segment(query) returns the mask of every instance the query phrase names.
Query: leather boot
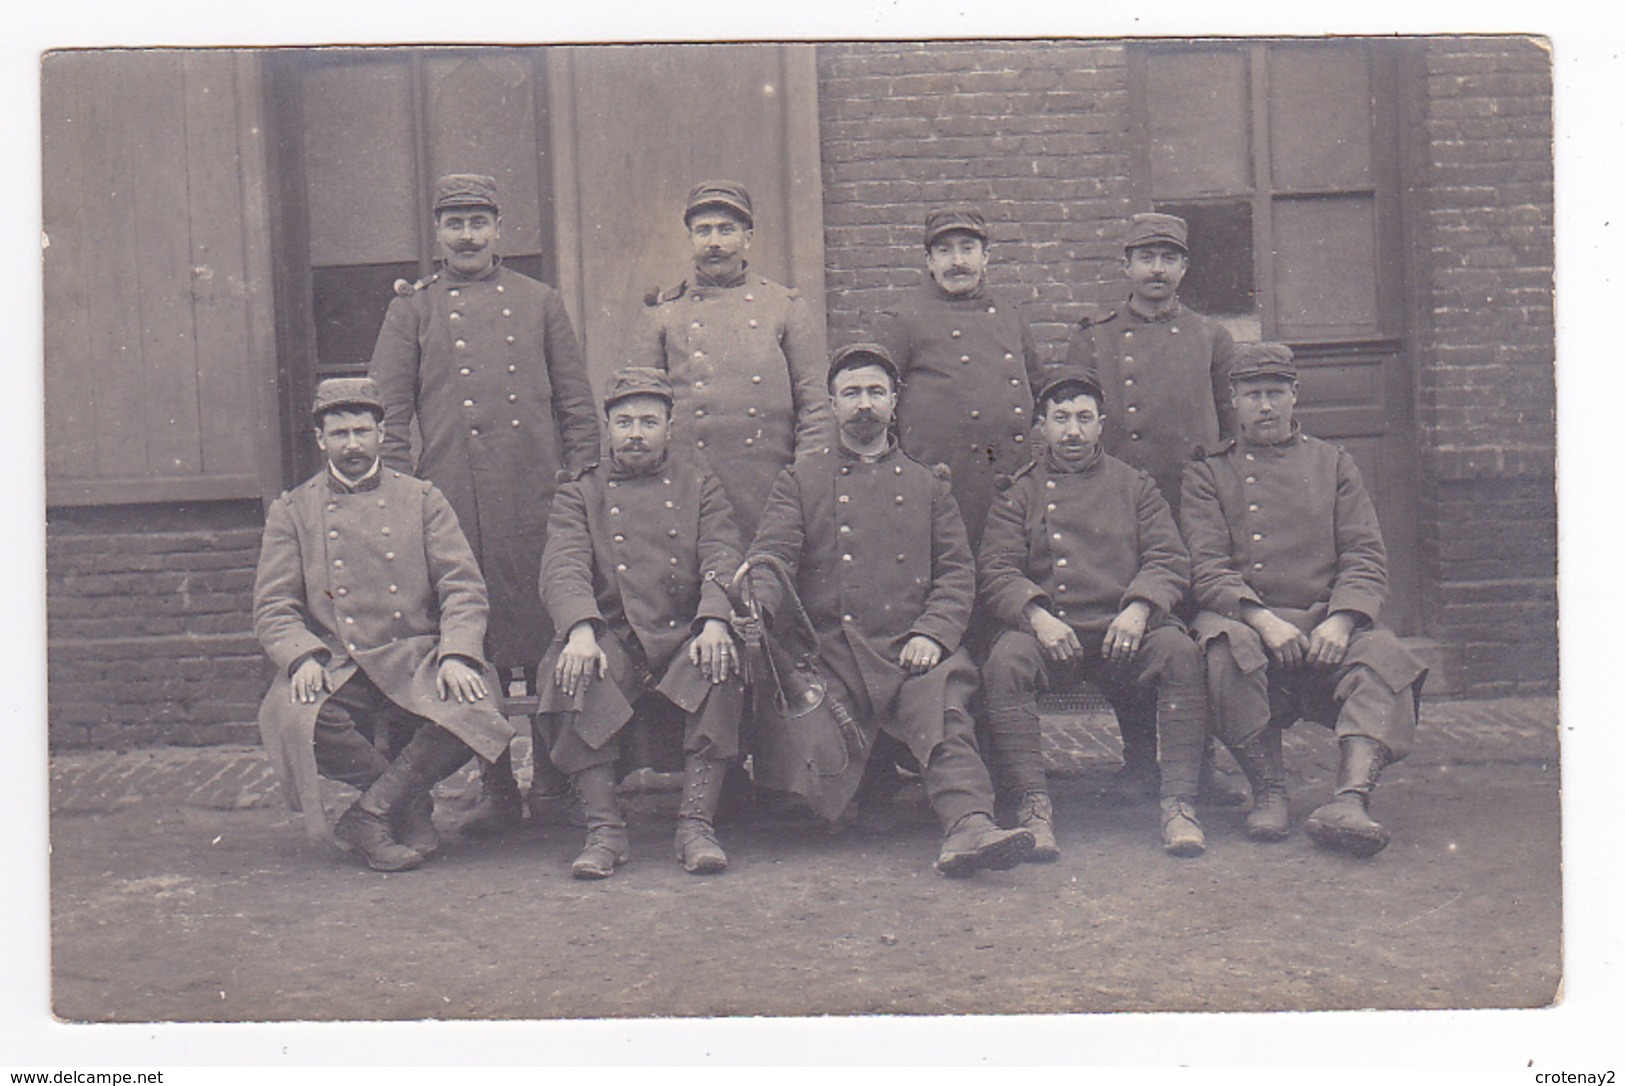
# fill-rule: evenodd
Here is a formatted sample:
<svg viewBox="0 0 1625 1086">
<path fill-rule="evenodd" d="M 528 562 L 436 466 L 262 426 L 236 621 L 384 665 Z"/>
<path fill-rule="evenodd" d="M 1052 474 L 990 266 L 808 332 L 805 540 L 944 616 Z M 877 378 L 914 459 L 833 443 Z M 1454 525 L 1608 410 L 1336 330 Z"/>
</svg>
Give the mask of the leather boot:
<svg viewBox="0 0 1625 1086">
<path fill-rule="evenodd" d="M 511 765 L 511 754 L 505 751 L 495 763 L 482 764 L 480 800 L 464 819 L 459 828 L 463 833 L 471 835 L 493 835 L 513 829 L 521 824 L 523 817 L 523 803 Z"/>
<path fill-rule="evenodd" d="M 689 754 L 685 756 L 684 793 L 679 808 L 675 839 L 675 853 L 687 872 L 694 874 L 711 874 L 723 872 L 728 864 L 727 857 L 716 837 L 713 823 L 728 766 L 726 761 L 709 759 L 697 754 Z"/>
<path fill-rule="evenodd" d="M 1251 785 L 1253 793 L 1253 808 L 1246 820 L 1247 834 L 1254 839 L 1272 841 L 1287 838 L 1289 831 L 1289 804 L 1281 746 L 1281 734 L 1278 728 L 1267 727 L 1233 751 Z"/>
<path fill-rule="evenodd" d="M 1160 802 L 1162 839 L 1164 851 L 1172 855 L 1186 857 L 1201 855 L 1205 850 L 1205 837 L 1196 816 L 1194 805 L 1187 800 L 1175 797 L 1163 797 Z"/>
<path fill-rule="evenodd" d="M 1233 782 L 1231 775 L 1221 771 L 1214 765 L 1220 743 L 1210 736 L 1206 743 L 1200 771 L 1198 790 L 1198 802 L 1209 806 L 1231 808 L 1244 805 L 1248 799 L 1247 793 Z"/>
<path fill-rule="evenodd" d="M 425 795 L 432 786 L 467 760 L 470 752 L 466 744 L 436 724 L 424 724 L 379 778 L 343 814 L 332 832 L 340 847 L 362 851 L 373 870 L 402 871 L 420 867 L 424 855 L 396 840 L 391 827 L 402 817 L 407 807 Z"/>
<path fill-rule="evenodd" d="M 1337 789 L 1333 799 L 1312 813 L 1305 825 L 1306 832 L 1317 845 L 1363 857 L 1373 856 L 1389 844 L 1390 835 L 1384 827 L 1370 818 L 1368 811 L 1371 794 L 1382 770 L 1390 761 L 1388 749 L 1377 741 L 1365 737 L 1351 736 L 1340 740 L 1340 765 Z"/>
<path fill-rule="evenodd" d="M 1022 796 L 1017 812 L 1016 828 L 1030 831 L 1035 843 L 1025 858 L 1026 862 L 1045 863 L 1057 861 L 1060 855 L 1053 825 L 1053 809 L 1051 799 L 1047 792 L 1040 790 L 1029 790 Z"/>
<path fill-rule="evenodd" d="M 427 858 L 439 850 L 441 842 L 432 820 L 434 805 L 432 790 L 425 792 L 404 806 L 391 820 L 392 835 L 400 843 L 410 848 Z"/>
<path fill-rule="evenodd" d="M 533 776 L 529 794 L 524 801 L 532 822 L 538 826 L 549 825 L 585 829 L 588 824 L 579 798 L 568 777 L 553 765 L 550 755 L 556 727 L 555 714 L 539 714 L 531 720 L 533 744 Z"/>
<path fill-rule="evenodd" d="M 935 867 L 938 873 L 948 877 L 967 877 L 979 869 L 1004 870 L 1015 867 L 1023 861 L 1033 849 L 1035 841 L 1032 831 L 1027 829 L 1001 830 L 987 813 L 973 812 L 958 819 L 945 835 Z"/>
<path fill-rule="evenodd" d="M 588 822 L 588 830 L 583 850 L 572 863 L 572 876 L 578 879 L 602 879 L 612 877 L 615 867 L 629 860 L 629 842 L 615 790 L 614 766 L 606 763 L 580 771 L 572 779 L 574 789 L 579 796 Z"/>
</svg>

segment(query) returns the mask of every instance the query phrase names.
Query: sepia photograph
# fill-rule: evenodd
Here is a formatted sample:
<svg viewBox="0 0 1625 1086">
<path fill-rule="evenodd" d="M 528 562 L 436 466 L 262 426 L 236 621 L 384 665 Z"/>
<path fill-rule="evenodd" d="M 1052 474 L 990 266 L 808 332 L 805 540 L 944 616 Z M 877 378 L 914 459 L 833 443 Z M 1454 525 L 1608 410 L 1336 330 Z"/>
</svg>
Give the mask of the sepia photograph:
<svg viewBox="0 0 1625 1086">
<path fill-rule="evenodd" d="M 1558 1011 L 1573 994 L 1570 672 L 1559 716 L 1557 191 L 1560 76 L 1552 37 L 1536 32 L 1106 34 L 1056 33 L 830 34 L 742 40 L 600 40 L 79 46 L 67 38 L 37 53 L 43 486 L 19 501 L 43 529 L 43 702 L 21 726 L 39 732 L 46 1015 L 60 1029 L 122 1024 L 621 1023 L 811 1020 L 1020 1028 L 1192 1021 L 1303 1022 L 1302 1012 L 1424 1012 L 1494 1030 L 1462 1012 Z M 1091 1061 L 1062 1044 L 1001 1053 L 1003 1062 Z M 1104 1062 L 1201 1063 L 1146 1044 Z"/>
</svg>

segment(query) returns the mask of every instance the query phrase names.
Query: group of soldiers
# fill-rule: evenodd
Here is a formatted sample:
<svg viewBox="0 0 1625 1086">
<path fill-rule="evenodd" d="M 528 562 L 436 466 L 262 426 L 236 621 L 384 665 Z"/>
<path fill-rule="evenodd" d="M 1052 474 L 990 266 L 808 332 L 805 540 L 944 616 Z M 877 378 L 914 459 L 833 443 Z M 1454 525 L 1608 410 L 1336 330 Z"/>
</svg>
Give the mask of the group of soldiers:
<svg viewBox="0 0 1625 1086">
<path fill-rule="evenodd" d="M 1369 857 L 1390 839 L 1368 808 L 1379 773 L 1410 750 L 1425 669 L 1379 621 L 1386 592 L 1385 553 L 1373 505 L 1348 454 L 1298 428 L 1296 362 L 1285 344 L 1243 343 L 1178 301 L 1189 258 L 1185 222 L 1167 214 L 1134 215 L 1123 244 L 1128 301 L 1078 322 L 1063 365 L 1044 366 L 1019 307 L 989 284 L 990 231 L 976 210 L 950 207 L 927 217 L 921 287 L 869 319 L 867 336 L 826 356 L 807 300 L 747 266 L 755 213 L 744 186 L 723 180 L 697 184 L 682 210 L 693 275 L 648 297 L 632 348 L 595 407 L 585 362 L 558 292 L 501 264 L 499 199 L 492 178 L 458 173 L 436 182 L 432 214 L 444 262 L 433 277 L 396 285 L 366 377 L 323 381 L 312 409 L 324 469 L 270 506 L 255 591 L 255 630 L 278 671 L 260 712 L 266 744 L 311 832 L 329 833 L 317 784 L 325 775 L 361 792 L 329 832 L 378 871 L 413 869 L 438 848 L 432 786 L 477 757 L 483 793 L 460 830 L 495 833 L 529 818 L 587 830 L 573 876 L 606 879 L 631 855 L 616 786 L 629 767 L 651 760 L 683 769 L 674 851 L 688 872 L 716 873 L 729 864 L 714 827 L 723 794 L 786 789 L 831 822 L 879 817 L 908 774 L 918 776 L 944 833 L 935 869 L 951 877 L 1060 856 L 1041 754 L 1038 697 L 1093 682 L 1113 705 L 1123 735 L 1124 763 L 1106 791 L 1122 803 L 1156 799 L 1164 850 L 1187 857 L 1206 850 L 1197 804 L 1247 802 L 1211 764 L 1222 743 L 1250 782 L 1249 837 L 1281 840 L 1291 828 L 1280 732 L 1302 717 L 1334 728 L 1342 755 L 1334 794 L 1304 824 L 1316 844 Z M 763 638 L 796 646 L 840 730 L 837 765 L 820 765 L 811 727 L 772 697 Z M 507 753 L 516 732 L 500 697 L 522 682 L 533 697 L 534 778 L 523 796 Z"/>
</svg>

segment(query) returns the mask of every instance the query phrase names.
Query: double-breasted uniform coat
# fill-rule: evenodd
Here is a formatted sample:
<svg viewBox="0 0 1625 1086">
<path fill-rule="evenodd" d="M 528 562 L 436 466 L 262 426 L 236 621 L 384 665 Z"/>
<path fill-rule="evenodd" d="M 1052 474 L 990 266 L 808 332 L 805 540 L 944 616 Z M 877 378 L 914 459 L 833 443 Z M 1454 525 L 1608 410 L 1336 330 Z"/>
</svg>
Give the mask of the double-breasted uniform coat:
<svg viewBox="0 0 1625 1086">
<path fill-rule="evenodd" d="M 659 368 L 668 372 L 674 391 L 672 446 L 699 453 L 712 464 L 731 504 L 743 540 L 753 537 L 760 511 L 780 470 L 793 460 L 834 441 L 834 422 L 825 384 L 827 356 L 817 320 L 800 293 L 745 268 L 725 283 L 703 276 L 650 296 L 626 364 Z"/>
<path fill-rule="evenodd" d="M 557 733 L 553 753 L 558 768 L 570 773 L 613 760 L 619 749 L 611 742 L 631 717 L 634 703 L 652 689 L 688 713 L 684 751 L 720 760 L 736 756 L 744 690 L 738 676 L 714 685 L 688 657 L 689 643 L 707 619 L 728 620 L 731 610 L 724 589 L 743 560 L 731 509 L 721 484 L 703 461 L 670 453 L 658 467 L 642 474 L 628 474 L 613 462 L 594 467 L 561 486 L 555 500 L 542 561 L 540 591 L 559 634 L 541 667 L 542 711 L 572 714 Z M 593 624 L 611 664 L 608 682 L 594 678 L 568 699 L 550 678 L 568 631 L 584 620 Z"/>
<path fill-rule="evenodd" d="M 1105 399 L 1102 444 L 1109 454 L 1150 473 L 1177 517 L 1183 470 L 1196 448 L 1211 449 L 1235 431 L 1234 410 L 1230 403 L 1229 375 L 1235 348 L 1229 332 L 1220 324 L 1179 304 L 1154 318 L 1144 317 L 1126 303 L 1082 317 L 1069 340 L 1067 363 L 1089 369 L 1101 384 Z"/>
<path fill-rule="evenodd" d="M 992 736 L 1004 786 L 1016 790 L 1043 786 L 1036 701 L 1039 691 L 1071 686 L 1083 678 L 1097 681 L 1116 706 L 1137 686 L 1171 694 L 1163 730 L 1182 720 L 1189 724 L 1195 749 L 1203 742 L 1206 706 L 1200 655 L 1173 611 L 1189 588 L 1189 557 L 1170 510 L 1151 476 L 1097 449 L 1090 461 L 1073 468 L 1048 451 L 1014 480 L 991 511 L 978 560 L 980 591 L 984 607 L 1004 626 L 982 670 L 983 691 L 993 719 Z M 1125 666 L 1107 665 L 1101 654 L 1102 637 L 1113 619 L 1136 599 L 1150 605 L 1151 617 L 1140 649 Z M 1077 631 L 1083 656 L 1067 665 L 1046 659 L 1023 614 L 1034 601 Z"/>
<path fill-rule="evenodd" d="M 1000 475 L 1011 475 L 1031 460 L 1031 431 L 1035 420 L 1033 393 L 1044 371 L 1026 318 L 1012 300 L 984 284 L 968 295 L 952 295 L 927 274 L 919 288 L 875 317 L 872 331 L 877 341 L 887 348 L 903 379 L 897 412 L 899 440 L 906 453 L 928 464 L 945 463 L 951 469 L 953 490 L 974 551 L 979 545 Z"/>
<path fill-rule="evenodd" d="M 1281 727 L 1301 716 L 1334 726 L 1338 735 L 1360 735 L 1383 743 L 1396 761 L 1408 752 L 1414 739 L 1415 703 L 1427 670 L 1379 620 L 1388 591 L 1386 553 L 1374 506 L 1351 456 L 1341 448 L 1302 433 L 1294 423 L 1292 435 L 1275 444 L 1257 445 L 1238 439 L 1188 465 L 1180 523 L 1191 553 L 1196 635 L 1207 651 L 1210 696 L 1221 735 L 1232 743 L 1243 742 L 1275 719 Z M 1307 668 L 1294 677 L 1273 666 L 1259 636 L 1240 619 L 1245 602 L 1263 606 L 1307 633 L 1333 612 L 1350 612 L 1358 622 L 1342 664 L 1323 672 Z"/>
<path fill-rule="evenodd" d="M 973 809 L 991 813 L 991 785 L 976 752 L 967 705 L 976 687 L 976 672 L 961 644 L 975 594 L 975 569 L 947 472 L 926 467 L 893 445 L 876 460 L 865 460 L 840 445 L 817 452 L 783 470 L 774 486 L 749 555 L 771 555 L 789 568 L 819 641 L 819 663 L 834 696 L 848 706 L 865 737 L 865 757 L 881 727 L 906 744 L 926 771 L 933 805 L 947 826 Z M 757 753 L 760 777 L 767 785 L 808 796 L 830 818 L 854 795 L 864 766 L 857 758 L 844 767 L 812 767 L 794 760 L 799 747 L 763 729 Z M 909 675 L 898 663 L 905 644 L 919 634 L 941 645 L 942 662 L 922 675 Z M 790 622 L 780 611 L 782 595 L 777 581 L 753 569 L 752 588 L 780 635 L 787 636 Z M 941 797 L 932 787 L 933 752 L 952 778 Z"/>
<path fill-rule="evenodd" d="M 560 472 L 577 473 L 599 457 L 600 429 L 586 366 L 561 296 L 553 288 L 502 266 L 499 260 L 485 275 L 465 279 L 449 268 L 391 300 L 368 368 L 386 403 L 383 461 L 394 470 L 414 473 L 409 431 L 415 417 L 422 437 L 414 474 L 433 482 L 451 502 L 490 588 L 491 608 L 488 642 L 492 660 L 501 667 L 532 666 L 546 649 L 552 632 L 535 591 L 548 514 Z"/>
<path fill-rule="evenodd" d="M 274 501 L 268 511 L 254 593 L 254 632 L 278 670 L 258 713 L 262 736 L 294 809 L 302 810 L 312 836 L 326 833 L 313 746 L 316 718 L 329 694 L 323 691 L 312 705 L 290 702 L 291 673 L 312 653 L 324 661 L 329 691 L 336 690 L 360 671 L 399 708 L 446 728 L 489 762 L 505 750 L 515 731 L 489 699 L 467 704 L 440 699 L 435 682 L 441 659 L 453 655 L 481 664 L 487 612 L 486 588 L 451 505 L 432 484 L 385 467 L 353 491 L 324 471 Z"/>
</svg>

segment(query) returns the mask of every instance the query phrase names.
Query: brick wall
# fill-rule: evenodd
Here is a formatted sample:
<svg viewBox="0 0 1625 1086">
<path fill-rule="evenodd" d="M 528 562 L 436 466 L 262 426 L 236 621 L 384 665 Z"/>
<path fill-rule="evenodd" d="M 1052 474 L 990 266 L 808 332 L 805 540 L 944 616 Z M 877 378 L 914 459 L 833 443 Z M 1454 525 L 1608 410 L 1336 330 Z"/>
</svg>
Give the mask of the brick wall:
<svg viewBox="0 0 1625 1086">
<path fill-rule="evenodd" d="M 1419 439 L 1426 483 L 1422 511 L 1424 579 L 1433 594 L 1427 609 L 1454 683 L 1478 693 L 1549 689 L 1556 683 L 1555 384 L 1554 376 L 1552 115 L 1550 54 L 1532 39 L 1466 38 L 1428 43 L 1410 67 L 1413 134 L 1410 217 Z"/>
<path fill-rule="evenodd" d="M 263 519 L 258 502 L 180 506 L 132 506 L 49 510 L 47 521 L 47 603 L 50 742 L 54 747 L 164 743 L 206 743 L 252 740 L 258 700 L 269 679 L 269 666 L 251 632 L 252 588 Z"/>
<path fill-rule="evenodd" d="M 991 279 L 1023 302 L 1046 361 L 1062 360 L 1068 331 L 1084 303 L 1114 302 L 1121 293 L 1120 222 L 1131 212 L 1129 127 L 1124 47 L 1116 43 L 1063 42 L 822 44 L 818 49 L 828 314 L 831 345 L 849 342 L 863 329 L 863 311 L 877 308 L 890 289 L 917 285 L 924 269 L 923 224 L 927 212 L 950 201 L 977 205 L 986 213 L 993 236 Z"/>
</svg>

